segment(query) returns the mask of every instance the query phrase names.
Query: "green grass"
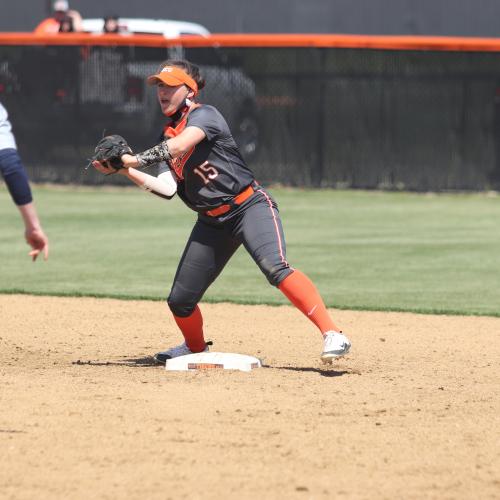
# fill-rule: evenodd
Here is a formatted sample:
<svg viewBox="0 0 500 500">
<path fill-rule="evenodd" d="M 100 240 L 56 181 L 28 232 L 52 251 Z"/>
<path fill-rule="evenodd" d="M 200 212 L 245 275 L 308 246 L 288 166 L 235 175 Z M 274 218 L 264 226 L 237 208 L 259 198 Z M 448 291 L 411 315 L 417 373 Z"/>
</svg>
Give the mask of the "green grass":
<svg viewBox="0 0 500 500">
<path fill-rule="evenodd" d="M 406 311 L 500 316 L 500 196 L 480 194 L 444 194 L 440 195 L 351 191 L 270 189 L 278 200 L 285 230 L 289 262 L 309 275 L 319 288 L 328 306 L 353 309 Z M 20 217 L 3 186 L 0 190 L 0 292 L 57 295 L 84 295 L 104 297 L 164 299 L 168 294 L 177 263 L 196 216 L 178 200 L 166 202 L 135 189 L 101 189 L 58 187 L 35 187 L 34 192 L 38 209 L 51 242 L 50 261 L 32 263 L 27 256 Z M 204 300 L 249 303 L 286 304 L 286 300 L 279 291 L 270 286 L 242 248 L 207 293 Z"/>
</svg>

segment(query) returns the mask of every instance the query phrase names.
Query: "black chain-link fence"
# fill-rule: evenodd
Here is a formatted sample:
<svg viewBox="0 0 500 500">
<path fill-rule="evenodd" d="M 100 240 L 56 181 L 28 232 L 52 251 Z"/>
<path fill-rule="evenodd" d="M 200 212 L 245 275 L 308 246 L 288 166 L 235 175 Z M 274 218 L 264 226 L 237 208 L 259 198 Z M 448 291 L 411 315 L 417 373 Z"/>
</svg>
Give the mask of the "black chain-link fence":
<svg viewBox="0 0 500 500">
<path fill-rule="evenodd" d="M 162 130 L 162 121 L 154 90 L 145 85 L 145 77 L 154 72 L 161 61 L 169 57 L 184 57 L 200 65 L 208 86 L 200 93 L 200 101 L 216 105 L 226 117 L 250 165 L 261 182 L 300 186 L 317 186 L 427 190 L 464 189 L 498 189 L 500 185 L 500 150 L 497 144 L 500 132 L 500 53 L 402 51 L 326 48 L 181 48 L 34 46 L 1 46 L 0 51 L 0 98 L 10 113 L 20 151 L 34 181 L 93 184 L 105 181 L 100 175 L 84 167 L 94 145 L 104 132 L 123 134 L 137 151 L 152 145 Z"/>
</svg>

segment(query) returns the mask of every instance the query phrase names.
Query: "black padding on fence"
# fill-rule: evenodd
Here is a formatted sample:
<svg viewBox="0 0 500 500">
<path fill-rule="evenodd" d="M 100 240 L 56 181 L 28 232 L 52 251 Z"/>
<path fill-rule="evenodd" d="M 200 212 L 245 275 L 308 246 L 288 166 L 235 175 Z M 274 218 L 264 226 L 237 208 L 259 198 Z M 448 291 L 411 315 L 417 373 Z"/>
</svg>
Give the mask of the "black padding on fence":
<svg viewBox="0 0 500 500">
<path fill-rule="evenodd" d="M 406 189 L 414 190 L 495 189 L 500 188 L 500 53 L 396 51 L 320 48 L 204 48 L 78 47 L 0 47 L 0 99 L 9 110 L 22 156 L 34 181 L 95 184 L 123 181 L 119 176 L 105 178 L 84 167 L 94 145 L 103 133 L 118 133 L 126 137 L 136 151 L 152 145 L 162 130 L 162 122 L 154 90 L 146 86 L 144 79 L 167 57 L 185 57 L 200 65 L 208 86 L 200 93 L 200 101 L 216 105 L 229 121 L 249 163 L 261 182 L 298 186 Z"/>
</svg>

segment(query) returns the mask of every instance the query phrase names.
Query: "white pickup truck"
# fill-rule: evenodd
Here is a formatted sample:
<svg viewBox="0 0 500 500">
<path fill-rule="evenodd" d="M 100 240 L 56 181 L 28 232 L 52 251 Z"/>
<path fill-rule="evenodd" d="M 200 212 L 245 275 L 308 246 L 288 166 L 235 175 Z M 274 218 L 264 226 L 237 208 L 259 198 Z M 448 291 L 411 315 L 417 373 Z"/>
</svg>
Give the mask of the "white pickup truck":
<svg viewBox="0 0 500 500">
<path fill-rule="evenodd" d="M 119 32 L 123 34 L 155 34 L 162 35 L 166 38 L 175 38 L 185 35 L 193 35 L 206 36 L 210 35 L 209 30 L 200 24 L 183 21 L 159 19 L 131 18 L 118 18 Z M 104 26 L 104 18 L 90 18 L 82 20 L 83 31 L 90 33 L 102 33 Z"/>
</svg>

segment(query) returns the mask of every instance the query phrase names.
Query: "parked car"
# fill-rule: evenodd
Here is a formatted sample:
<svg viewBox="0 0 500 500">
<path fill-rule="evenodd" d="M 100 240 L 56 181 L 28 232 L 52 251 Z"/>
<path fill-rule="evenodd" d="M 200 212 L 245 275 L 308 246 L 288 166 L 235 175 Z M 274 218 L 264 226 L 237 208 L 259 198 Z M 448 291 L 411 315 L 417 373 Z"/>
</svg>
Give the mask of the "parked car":
<svg viewBox="0 0 500 500">
<path fill-rule="evenodd" d="M 193 35 L 206 36 L 210 35 L 209 30 L 200 24 L 190 22 L 182 21 L 160 19 L 128 18 L 118 18 L 119 32 L 123 34 L 156 34 L 164 36 L 166 38 L 174 38 L 185 35 Z M 82 20 L 83 31 L 90 33 L 103 33 L 104 23 L 104 18 L 91 18 Z"/>
</svg>

